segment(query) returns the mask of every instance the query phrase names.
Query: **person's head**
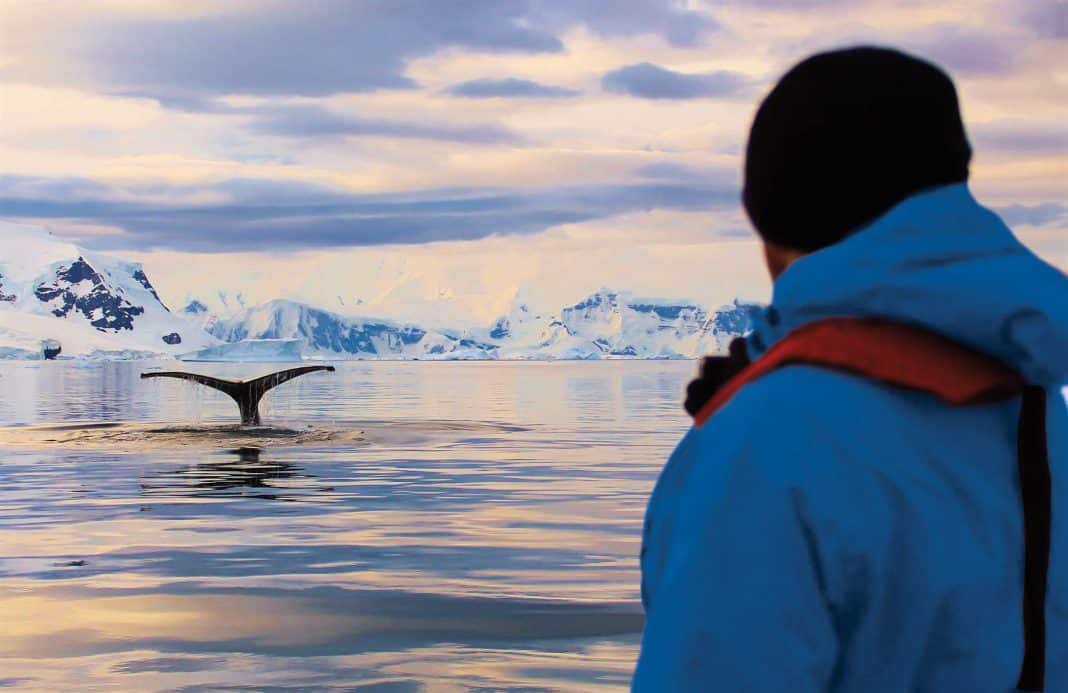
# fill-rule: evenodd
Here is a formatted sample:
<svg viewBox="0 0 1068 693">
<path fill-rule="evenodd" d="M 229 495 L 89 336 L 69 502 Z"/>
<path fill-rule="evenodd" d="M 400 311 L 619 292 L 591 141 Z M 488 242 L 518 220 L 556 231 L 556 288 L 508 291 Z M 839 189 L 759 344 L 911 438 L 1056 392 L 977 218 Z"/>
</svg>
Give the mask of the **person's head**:
<svg viewBox="0 0 1068 693">
<path fill-rule="evenodd" d="M 955 86 L 947 74 L 930 63 L 895 50 L 872 47 L 859 47 L 814 54 L 787 72 L 760 104 L 751 127 L 745 158 L 743 203 L 749 217 L 764 243 L 769 270 L 775 279 L 788 265 L 801 256 L 836 243 L 875 219 L 906 198 L 922 190 L 967 181 L 971 151 L 962 121 Z"/>
</svg>

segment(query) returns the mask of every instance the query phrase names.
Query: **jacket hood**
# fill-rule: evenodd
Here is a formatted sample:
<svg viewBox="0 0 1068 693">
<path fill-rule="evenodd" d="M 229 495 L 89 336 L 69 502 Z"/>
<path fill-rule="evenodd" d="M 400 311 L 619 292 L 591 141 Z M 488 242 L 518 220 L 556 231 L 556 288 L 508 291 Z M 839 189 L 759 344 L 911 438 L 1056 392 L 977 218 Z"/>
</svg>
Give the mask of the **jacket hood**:
<svg viewBox="0 0 1068 693">
<path fill-rule="evenodd" d="M 791 331 L 807 323 L 828 317 L 873 317 L 916 324 L 1006 361 L 1032 383 L 1049 386 L 1068 383 L 1068 277 L 1023 246 L 996 214 L 978 204 L 964 183 L 922 192 L 908 198 L 847 239 L 797 260 L 775 282 L 772 305 L 754 317 L 754 331 L 748 339 L 749 351 L 755 358 Z"/>
</svg>

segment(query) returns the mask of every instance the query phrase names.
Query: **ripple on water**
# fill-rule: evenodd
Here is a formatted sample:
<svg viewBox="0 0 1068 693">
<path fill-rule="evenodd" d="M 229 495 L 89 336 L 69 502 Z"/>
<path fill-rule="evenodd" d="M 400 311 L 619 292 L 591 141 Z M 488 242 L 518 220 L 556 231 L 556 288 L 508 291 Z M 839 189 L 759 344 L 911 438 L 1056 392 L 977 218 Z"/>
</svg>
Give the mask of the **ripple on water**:
<svg viewBox="0 0 1068 693">
<path fill-rule="evenodd" d="M 128 452 L 170 448 L 259 448 L 279 446 L 339 446 L 369 444 L 418 444 L 466 441 L 489 442 L 492 438 L 470 437 L 474 433 L 506 433 L 526 430 L 521 427 L 487 422 L 438 421 L 340 421 L 292 426 L 277 425 L 249 426 L 230 424 L 171 425 L 131 422 L 71 423 L 0 428 L 0 446 L 50 448 L 84 448 L 111 449 Z"/>
<path fill-rule="evenodd" d="M 386 690 L 625 691 L 637 651 L 641 625 L 638 564 L 643 507 L 664 459 L 688 422 L 677 403 L 692 363 L 514 364 L 339 363 L 336 378 L 292 382 L 264 400 L 265 427 L 233 426 L 233 402 L 221 395 L 139 380 L 143 364 L 108 363 L 89 370 L 52 362 L 36 370 L 0 363 L 0 537 L 0 686 L 34 690 Z M 257 366 L 218 367 L 218 376 L 249 378 Z"/>
</svg>

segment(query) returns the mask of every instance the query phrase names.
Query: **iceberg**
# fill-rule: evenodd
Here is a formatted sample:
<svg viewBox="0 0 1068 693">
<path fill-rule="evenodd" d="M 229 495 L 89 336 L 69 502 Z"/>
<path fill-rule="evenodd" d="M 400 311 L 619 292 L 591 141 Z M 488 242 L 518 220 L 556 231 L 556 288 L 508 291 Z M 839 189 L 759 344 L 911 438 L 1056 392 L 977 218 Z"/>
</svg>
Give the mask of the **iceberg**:
<svg viewBox="0 0 1068 693">
<path fill-rule="evenodd" d="M 302 361 L 301 350 L 303 341 L 299 339 L 247 339 L 241 341 L 223 344 L 180 355 L 178 360 L 187 361 L 246 362 L 273 363 Z"/>
</svg>

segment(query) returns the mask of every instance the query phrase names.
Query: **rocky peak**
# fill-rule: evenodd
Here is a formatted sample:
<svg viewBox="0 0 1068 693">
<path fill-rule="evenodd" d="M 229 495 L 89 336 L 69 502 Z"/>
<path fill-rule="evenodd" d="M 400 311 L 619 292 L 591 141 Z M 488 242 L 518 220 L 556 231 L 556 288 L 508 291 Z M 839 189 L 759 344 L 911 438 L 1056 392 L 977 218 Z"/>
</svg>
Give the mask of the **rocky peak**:
<svg viewBox="0 0 1068 693">
<path fill-rule="evenodd" d="M 190 315 L 200 315 L 208 312 L 208 307 L 203 303 L 193 298 L 180 312 Z"/>
<path fill-rule="evenodd" d="M 121 288 L 107 286 L 100 274 L 81 255 L 72 264 L 59 266 L 52 281 L 39 283 L 33 291 L 38 300 L 48 305 L 55 317 L 66 317 L 73 311 L 80 313 L 87 318 L 92 326 L 101 331 L 133 330 L 133 318 L 144 313 L 144 307 L 133 304 L 127 300 Z"/>
<path fill-rule="evenodd" d="M 169 312 L 170 309 L 163 303 L 155 289 L 147 277 L 142 268 L 138 267 L 132 274 L 132 278 L 136 281 L 143 287 L 150 292 L 153 297 Z"/>
<path fill-rule="evenodd" d="M 0 302 L 9 302 L 14 303 L 17 299 L 17 295 L 13 293 L 5 293 L 4 290 L 3 278 L 3 274 L 0 274 Z"/>
</svg>

